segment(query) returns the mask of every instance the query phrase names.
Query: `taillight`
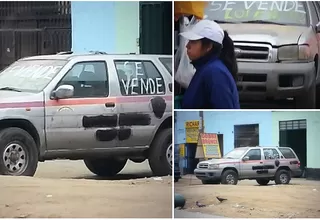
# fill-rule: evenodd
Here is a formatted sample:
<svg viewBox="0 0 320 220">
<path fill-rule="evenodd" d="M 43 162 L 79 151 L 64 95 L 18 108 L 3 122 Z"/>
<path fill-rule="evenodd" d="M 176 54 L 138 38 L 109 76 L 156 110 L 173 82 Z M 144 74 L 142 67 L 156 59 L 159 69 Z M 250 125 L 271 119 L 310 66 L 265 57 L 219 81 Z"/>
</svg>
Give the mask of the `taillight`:
<svg viewBox="0 0 320 220">
<path fill-rule="evenodd" d="M 298 166 L 299 168 L 300 166 L 300 162 L 299 160 L 297 164 Z"/>
</svg>

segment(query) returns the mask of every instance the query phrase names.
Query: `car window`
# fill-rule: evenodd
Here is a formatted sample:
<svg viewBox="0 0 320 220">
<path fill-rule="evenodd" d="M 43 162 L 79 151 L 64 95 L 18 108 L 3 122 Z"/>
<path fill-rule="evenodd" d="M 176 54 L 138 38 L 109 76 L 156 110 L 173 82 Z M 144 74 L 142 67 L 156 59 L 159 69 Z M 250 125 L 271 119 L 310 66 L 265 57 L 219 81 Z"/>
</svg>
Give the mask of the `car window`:
<svg viewBox="0 0 320 220">
<path fill-rule="evenodd" d="M 207 19 L 220 21 L 221 23 L 226 22 L 245 22 L 249 21 L 260 20 L 270 22 L 274 22 L 289 25 L 299 25 L 308 26 L 306 3 L 301 1 L 211 1 L 208 5 L 205 10 L 205 16 Z"/>
<path fill-rule="evenodd" d="M 290 148 L 279 148 L 280 151 L 285 158 L 288 159 L 296 158 L 294 154 Z"/>
<path fill-rule="evenodd" d="M 265 148 L 267 149 L 263 149 L 264 155 L 264 159 L 267 160 L 279 159 L 280 157 L 278 151 L 275 149 L 271 149 Z"/>
<path fill-rule="evenodd" d="M 60 71 L 65 65 L 68 61 L 64 60 L 21 60 L 14 63 L 2 71 L 0 73 L 0 88 L 8 87 L 16 89 L 23 92 L 32 92 L 36 93 L 42 91 Z"/>
<path fill-rule="evenodd" d="M 261 160 L 261 150 L 259 149 L 252 149 L 250 150 L 249 150 L 245 156 L 248 156 L 249 158 L 249 160 Z"/>
<path fill-rule="evenodd" d="M 159 58 L 159 59 L 161 62 L 172 76 L 172 58 Z"/>
<path fill-rule="evenodd" d="M 104 97 L 109 95 L 108 75 L 107 72 L 106 63 L 103 61 L 95 61 L 93 62 L 82 62 L 78 63 L 73 66 L 59 83 L 57 87 L 61 85 L 72 85 L 74 88 L 74 98 L 99 97 Z"/>
<path fill-rule="evenodd" d="M 165 85 L 163 77 L 155 66 L 151 61 L 135 61 L 115 60 L 115 66 L 117 71 L 121 93 L 123 96 L 144 95 L 160 95 L 165 94 Z"/>
</svg>

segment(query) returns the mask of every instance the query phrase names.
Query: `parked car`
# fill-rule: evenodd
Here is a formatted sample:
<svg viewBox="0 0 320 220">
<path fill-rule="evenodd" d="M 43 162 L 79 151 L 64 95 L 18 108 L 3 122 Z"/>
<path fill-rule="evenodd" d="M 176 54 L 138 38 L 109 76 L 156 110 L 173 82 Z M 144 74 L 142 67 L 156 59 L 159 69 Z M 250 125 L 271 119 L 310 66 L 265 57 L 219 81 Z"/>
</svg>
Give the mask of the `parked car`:
<svg viewBox="0 0 320 220">
<path fill-rule="evenodd" d="M 238 80 L 238 86 L 240 101 L 243 103 L 255 101 L 290 100 L 294 100 L 297 108 L 316 108 L 316 87 L 320 82 L 320 68 L 319 64 L 320 58 L 320 40 L 319 36 L 320 32 L 320 3 L 316 1 L 268 1 L 264 2 L 260 1 L 215 1 L 210 3 L 206 10 L 206 17 L 212 20 L 216 20 L 224 29 L 228 31 L 234 42 L 236 55 L 238 60 L 239 73 Z"/>
<path fill-rule="evenodd" d="M 294 151 L 288 147 L 239 147 L 241 148 L 236 148 L 227 154 L 221 159 L 212 159 L 198 163 L 197 168 L 193 171 L 197 178 L 201 180 L 203 184 L 229 184 L 236 185 L 239 180 L 249 179 L 250 180 L 256 180 L 259 185 L 266 185 L 271 181 L 275 181 L 276 184 L 289 184 L 292 176 L 301 175 L 300 162 Z"/>
<path fill-rule="evenodd" d="M 99 53 L 82 54 L 78 55 L 71 52 L 54 55 L 38 56 L 21 59 L 11 65 L 0 73 L 0 174 L 9 175 L 22 175 L 33 176 L 36 171 L 38 162 L 60 158 L 76 160 L 83 160 L 88 169 L 99 176 L 113 176 L 120 172 L 124 167 L 128 159 L 139 163 L 148 159 L 154 175 L 167 175 L 172 173 L 172 108 L 171 73 L 167 63 L 171 61 L 171 56 L 159 55 L 111 55 Z"/>
</svg>

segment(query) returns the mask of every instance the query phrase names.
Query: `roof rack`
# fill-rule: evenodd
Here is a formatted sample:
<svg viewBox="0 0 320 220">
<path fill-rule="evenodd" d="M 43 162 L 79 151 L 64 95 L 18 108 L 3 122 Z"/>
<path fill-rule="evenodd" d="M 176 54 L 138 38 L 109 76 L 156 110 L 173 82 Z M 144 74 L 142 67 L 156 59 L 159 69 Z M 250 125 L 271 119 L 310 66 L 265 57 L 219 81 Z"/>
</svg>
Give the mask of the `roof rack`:
<svg viewBox="0 0 320 220">
<path fill-rule="evenodd" d="M 106 52 L 100 51 L 89 51 L 89 53 L 96 54 L 108 54 Z"/>
<path fill-rule="evenodd" d="M 62 52 L 58 52 L 57 55 L 68 55 L 73 54 L 73 51 L 64 51 Z"/>
</svg>

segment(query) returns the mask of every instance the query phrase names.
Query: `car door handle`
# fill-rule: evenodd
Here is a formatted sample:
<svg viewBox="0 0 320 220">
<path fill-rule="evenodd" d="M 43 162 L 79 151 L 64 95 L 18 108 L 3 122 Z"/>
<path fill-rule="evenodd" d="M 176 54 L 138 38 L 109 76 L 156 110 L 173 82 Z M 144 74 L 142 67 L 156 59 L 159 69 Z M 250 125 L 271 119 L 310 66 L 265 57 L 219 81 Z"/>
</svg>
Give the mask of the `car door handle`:
<svg viewBox="0 0 320 220">
<path fill-rule="evenodd" d="M 105 103 L 105 107 L 110 108 L 111 108 L 115 107 L 115 103 L 113 102 L 107 102 L 109 103 Z"/>
<path fill-rule="evenodd" d="M 260 164 L 263 164 L 262 160 L 261 162 L 260 160 Z"/>
</svg>

